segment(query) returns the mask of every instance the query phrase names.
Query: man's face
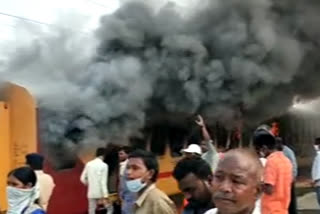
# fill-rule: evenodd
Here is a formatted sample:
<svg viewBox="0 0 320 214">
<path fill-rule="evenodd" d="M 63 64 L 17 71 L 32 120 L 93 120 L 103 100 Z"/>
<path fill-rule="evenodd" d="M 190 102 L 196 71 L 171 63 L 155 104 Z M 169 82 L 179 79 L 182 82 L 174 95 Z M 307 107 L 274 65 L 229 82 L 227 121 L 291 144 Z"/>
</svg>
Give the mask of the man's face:
<svg viewBox="0 0 320 214">
<path fill-rule="evenodd" d="M 154 171 L 152 170 L 148 170 L 145 165 L 142 159 L 140 158 L 130 158 L 128 159 L 127 170 L 127 179 L 130 180 L 138 179 L 142 179 L 143 182 L 149 182 L 151 179 L 154 173 Z"/>
<path fill-rule="evenodd" d="M 193 174 L 194 173 L 189 173 L 189 174 L 179 181 L 179 188 L 183 193 L 185 197 L 189 202 L 189 203 L 194 205 L 195 206 L 200 206 L 209 202 L 212 200 L 212 193 L 210 187 L 210 179 L 212 178 L 208 178 L 208 180 L 204 180 L 200 179 Z"/>
<path fill-rule="evenodd" d="M 246 210 L 249 211 L 255 206 L 255 202 L 260 194 L 260 184 L 254 173 L 254 169 L 250 166 L 249 162 L 244 159 L 241 159 L 235 156 L 236 157 L 227 157 L 220 162 L 213 178 L 212 186 L 213 190 L 213 199 L 216 206 L 221 213 L 225 213 L 234 214 L 240 213 Z"/>
<path fill-rule="evenodd" d="M 16 176 L 11 175 L 7 178 L 7 185 L 13 187 L 21 189 L 27 189 L 32 188 L 32 184 L 31 183 L 27 185 L 25 185 L 19 180 L 15 177 Z"/>
<path fill-rule="evenodd" d="M 208 147 L 207 142 L 203 140 L 203 141 L 200 142 L 200 148 L 201 146 L 202 153 L 206 153 L 208 151 Z"/>
<path fill-rule="evenodd" d="M 128 156 L 128 155 L 124 150 L 120 150 L 118 153 L 119 158 L 120 162 L 122 162 L 126 160 L 127 160 Z"/>
</svg>

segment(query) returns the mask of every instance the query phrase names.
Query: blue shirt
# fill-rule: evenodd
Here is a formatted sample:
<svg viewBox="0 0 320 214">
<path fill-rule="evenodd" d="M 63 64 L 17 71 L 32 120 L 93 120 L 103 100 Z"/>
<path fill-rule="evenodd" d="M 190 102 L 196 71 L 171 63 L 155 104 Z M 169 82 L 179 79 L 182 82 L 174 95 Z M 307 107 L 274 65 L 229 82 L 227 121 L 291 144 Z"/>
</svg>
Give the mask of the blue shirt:
<svg viewBox="0 0 320 214">
<path fill-rule="evenodd" d="M 296 178 L 298 174 L 298 169 L 296 157 L 292 149 L 291 150 L 288 146 L 284 145 L 283 148 L 283 152 L 285 156 L 289 159 L 292 165 L 293 175 L 294 178 Z"/>
</svg>

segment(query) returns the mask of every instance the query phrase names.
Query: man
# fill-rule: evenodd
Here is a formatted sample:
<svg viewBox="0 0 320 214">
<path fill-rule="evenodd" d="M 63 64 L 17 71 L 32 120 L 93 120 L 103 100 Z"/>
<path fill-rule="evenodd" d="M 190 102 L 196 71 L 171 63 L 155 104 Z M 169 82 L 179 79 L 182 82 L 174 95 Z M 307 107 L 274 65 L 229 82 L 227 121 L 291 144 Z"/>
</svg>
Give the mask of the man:
<svg viewBox="0 0 320 214">
<path fill-rule="evenodd" d="M 131 148 L 128 146 L 125 146 L 121 147 L 118 153 L 119 161 L 120 161 L 119 166 L 120 164 L 119 175 L 119 179 L 120 183 L 119 188 L 119 196 L 121 200 L 121 213 L 124 214 L 129 214 L 133 213 L 134 204 L 137 198 L 136 193 L 130 192 L 127 187 L 126 184 L 126 177 L 127 177 L 126 173 L 126 169 L 128 161 L 128 156 L 131 152 Z"/>
<path fill-rule="evenodd" d="M 118 152 L 119 162 L 120 160 L 119 167 L 119 172 L 120 176 L 123 176 L 125 171 L 128 159 L 128 156 L 131 150 L 132 149 L 128 146 L 124 146 L 120 148 Z"/>
<path fill-rule="evenodd" d="M 55 185 L 54 181 L 51 175 L 44 173 L 43 168 L 43 164 L 44 160 L 43 156 L 33 153 L 31 154 L 26 155 L 26 164 L 35 171 L 35 173 L 37 177 L 37 185 L 40 191 L 39 205 L 46 211 L 48 207 L 50 199 L 54 189 Z"/>
<path fill-rule="evenodd" d="M 216 167 L 219 160 L 219 155 L 214 145 L 210 135 L 206 127 L 204 120 L 201 115 L 197 115 L 199 116 L 195 122 L 201 129 L 203 141 L 202 139 L 199 143 L 200 145 L 200 149 L 199 151 L 199 146 L 196 144 L 191 144 L 187 149 L 183 150 L 184 153 L 187 158 L 189 158 L 193 156 L 199 156 L 207 162 L 211 168 L 214 173 Z"/>
<path fill-rule="evenodd" d="M 315 188 L 316 193 L 317 197 L 318 204 L 320 205 L 320 138 L 317 138 L 315 139 L 314 148 L 316 152 L 316 156 L 313 163 L 312 170 L 312 175 L 313 185 Z"/>
<path fill-rule="evenodd" d="M 289 213 L 292 214 L 297 214 L 297 201 L 295 191 L 295 182 L 294 182 L 298 174 L 298 166 L 295 154 L 293 150 L 291 148 L 284 144 L 282 138 L 278 137 L 276 137 L 276 142 L 279 147 L 279 149 L 278 150 L 283 152 L 283 153 L 290 161 L 292 165 L 292 170 L 293 180 L 291 188 L 291 198 L 289 206 Z"/>
<path fill-rule="evenodd" d="M 264 193 L 262 199 L 262 213 L 269 213 L 271 214 L 276 213 L 283 214 L 287 214 L 291 197 L 290 198 L 291 190 L 291 185 L 293 181 L 292 165 L 289 159 L 282 152 L 277 150 L 277 146 L 275 137 L 271 133 L 269 128 L 264 127 L 260 127 L 255 131 L 254 141 L 254 145 L 258 153 L 262 154 L 267 160 L 266 165 L 264 171 L 264 188 L 263 186 Z"/>
<path fill-rule="evenodd" d="M 195 144 L 190 144 L 186 149 L 182 150 L 183 153 L 185 158 L 189 159 L 194 158 L 201 158 L 202 153 L 201 148 L 199 145 Z"/>
<path fill-rule="evenodd" d="M 127 167 L 127 179 L 126 184 L 130 192 L 137 192 L 138 197 L 135 203 L 135 208 L 133 213 L 138 214 L 176 214 L 176 209 L 174 203 L 163 192 L 158 189 L 155 185 L 159 171 L 159 167 L 158 162 L 155 156 L 151 153 L 147 151 L 140 150 L 136 150 L 129 155 Z"/>
<path fill-rule="evenodd" d="M 216 172 L 213 177 L 212 185 L 213 195 L 213 201 L 217 208 L 208 211 L 206 214 L 259 214 L 261 213 L 255 206 L 256 200 L 260 197 L 262 190 L 261 182 L 263 171 L 262 166 L 257 156 L 249 150 L 237 149 L 228 151 L 220 161 L 218 164 Z"/>
<path fill-rule="evenodd" d="M 184 209 L 183 214 L 202 214 L 214 207 L 212 200 L 211 182 L 212 180 L 212 171 L 210 167 L 207 162 L 199 158 L 194 158 L 192 159 L 183 159 L 177 163 L 176 167 L 174 168 L 173 175 L 179 184 L 179 188 L 183 193 L 185 197 L 188 201 L 188 205 Z"/>
<path fill-rule="evenodd" d="M 102 161 L 105 153 L 105 149 L 103 148 L 98 148 L 96 151 L 96 157 L 94 160 L 90 161 L 86 164 L 81 176 L 80 180 L 84 185 L 88 186 L 88 191 L 87 195 L 89 204 L 88 213 L 90 214 L 94 214 L 98 204 L 104 204 L 106 207 L 108 204 L 108 191 L 107 187 L 108 175 L 108 165 Z"/>
</svg>

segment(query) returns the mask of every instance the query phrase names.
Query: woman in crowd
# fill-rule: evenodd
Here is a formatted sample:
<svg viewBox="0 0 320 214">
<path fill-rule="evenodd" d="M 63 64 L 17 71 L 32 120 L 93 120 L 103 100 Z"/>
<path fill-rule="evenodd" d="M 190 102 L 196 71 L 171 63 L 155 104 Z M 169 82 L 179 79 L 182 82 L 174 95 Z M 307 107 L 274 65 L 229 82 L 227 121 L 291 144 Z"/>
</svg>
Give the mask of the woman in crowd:
<svg viewBox="0 0 320 214">
<path fill-rule="evenodd" d="M 35 172 L 31 168 L 27 167 L 23 167 L 12 170 L 8 175 L 7 180 L 7 195 L 9 208 L 8 209 L 7 214 L 45 214 L 44 210 L 40 207 L 37 203 L 39 196 L 39 188 L 36 187 L 37 178 Z"/>
</svg>

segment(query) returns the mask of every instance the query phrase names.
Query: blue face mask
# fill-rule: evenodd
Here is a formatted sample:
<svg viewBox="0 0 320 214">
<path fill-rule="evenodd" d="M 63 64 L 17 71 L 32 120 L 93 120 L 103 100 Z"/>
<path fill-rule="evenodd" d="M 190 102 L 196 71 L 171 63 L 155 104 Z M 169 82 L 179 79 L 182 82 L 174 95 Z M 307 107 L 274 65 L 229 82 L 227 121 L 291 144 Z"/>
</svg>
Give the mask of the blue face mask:
<svg viewBox="0 0 320 214">
<path fill-rule="evenodd" d="M 131 180 L 127 180 L 126 183 L 127 187 L 130 192 L 132 192 L 136 193 L 143 189 L 147 184 L 146 183 L 142 183 L 142 181 L 140 177 L 139 179 Z"/>
</svg>

